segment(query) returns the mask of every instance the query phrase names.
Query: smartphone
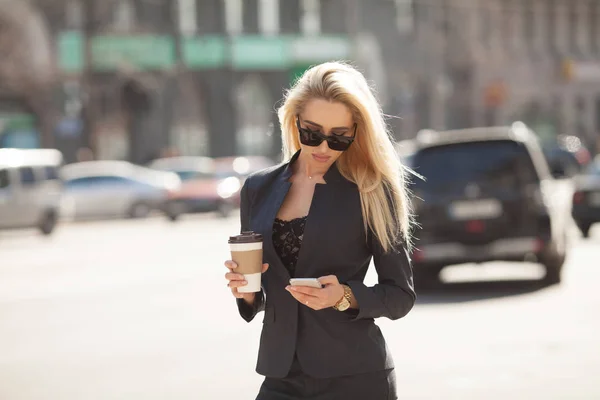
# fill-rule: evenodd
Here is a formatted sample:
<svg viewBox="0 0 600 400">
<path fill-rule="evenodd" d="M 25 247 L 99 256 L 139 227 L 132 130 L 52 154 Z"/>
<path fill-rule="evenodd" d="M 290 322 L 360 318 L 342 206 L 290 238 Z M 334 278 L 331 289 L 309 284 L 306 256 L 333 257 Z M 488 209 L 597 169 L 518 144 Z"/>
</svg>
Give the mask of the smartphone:
<svg viewBox="0 0 600 400">
<path fill-rule="evenodd" d="M 304 286 L 316 288 L 320 288 L 319 289 L 323 287 L 322 285 L 317 278 L 293 278 L 291 279 L 290 280 L 290 285 L 295 286 Z"/>
</svg>

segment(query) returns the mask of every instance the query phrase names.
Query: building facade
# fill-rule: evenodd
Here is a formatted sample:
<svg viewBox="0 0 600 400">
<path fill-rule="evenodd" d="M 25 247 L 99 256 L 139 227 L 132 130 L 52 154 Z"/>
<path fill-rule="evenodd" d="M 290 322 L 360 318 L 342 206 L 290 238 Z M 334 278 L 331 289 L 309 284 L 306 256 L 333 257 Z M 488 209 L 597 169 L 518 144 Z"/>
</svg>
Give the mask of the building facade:
<svg viewBox="0 0 600 400">
<path fill-rule="evenodd" d="M 329 27 L 323 30 L 321 15 L 334 12 L 327 1 L 303 0 L 186 0 L 158 2 L 154 0 L 115 0 L 111 2 L 87 0 L 63 0 L 64 13 L 54 13 L 54 29 L 66 103 L 80 103 L 74 107 L 83 122 L 82 132 L 59 134 L 62 147 L 72 153 L 75 148 L 90 147 L 102 158 L 124 158 L 141 163 L 158 156 L 167 148 L 175 148 L 181 154 L 224 156 L 236 154 L 261 154 L 278 157 L 281 145 L 274 105 L 297 75 L 313 64 L 331 59 L 350 59 L 352 49 L 344 29 Z"/>
<path fill-rule="evenodd" d="M 438 129 L 503 124 L 519 119 L 531 125 L 542 138 L 550 140 L 557 134 L 571 134 L 580 136 L 591 148 L 595 147 L 600 131 L 600 0 L 482 0 L 467 2 L 459 0 L 421 1 L 415 0 L 415 39 L 417 43 L 420 70 L 425 71 L 420 78 L 422 97 L 427 99 L 420 109 L 420 125 Z"/>
<path fill-rule="evenodd" d="M 413 137 L 420 128 L 444 129 L 509 123 L 520 118 L 546 139 L 562 133 L 579 135 L 589 145 L 594 145 L 600 130 L 600 0 L 171 0 L 35 0 L 50 33 L 59 73 L 55 98 L 60 112 L 52 140 L 71 161 L 80 147 L 91 147 L 99 158 L 120 158 L 142 163 L 173 147 L 181 154 L 221 156 L 237 154 L 264 154 L 278 158 L 281 145 L 275 109 L 284 91 L 304 69 L 316 63 L 334 59 L 351 60 L 374 82 L 393 134 L 399 139 Z"/>
</svg>

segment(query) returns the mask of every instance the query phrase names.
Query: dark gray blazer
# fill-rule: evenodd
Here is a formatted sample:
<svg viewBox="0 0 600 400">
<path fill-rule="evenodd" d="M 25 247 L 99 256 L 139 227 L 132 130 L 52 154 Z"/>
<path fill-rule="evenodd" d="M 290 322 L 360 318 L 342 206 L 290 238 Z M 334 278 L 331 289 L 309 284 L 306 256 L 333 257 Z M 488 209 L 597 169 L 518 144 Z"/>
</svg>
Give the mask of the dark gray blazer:
<svg viewBox="0 0 600 400">
<path fill-rule="evenodd" d="M 305 227 L 303 241 L 296 267 L 296 277 L 318 277 L 334 274 L 340 282 L 350 286 L 359 305 L 359 311 L 340 312 L 332 308 L 315 311 L 301 304 L 286 291 L 290 276 L 277 254 L 272 243 L 272 228 L 275 217 L 291 185 L 289 181 L 292 171 L 290 166 L 298 157 L 299 151 L 290 162 L 255 173 L 246 180 L 241 193 L 241 231 L 253 230 L 264 235 L 264 261 L 271 265 L 263 277 L 263 291 L 257 297 L 253 308 L 238 298 L 237 304 L 241 315 L 248 323 L 261 311 L 265 311 L 256 371 L 262 375 L 281 378 L 287 375 L 296 352 L 304 372 L 314 377 L 325 378 L 364 373 L 392 368 L 394 364 L 380 330 L 374 322 L 374 318 L 385 317 L 394 320 L 404 317 L 413 307 L 416 297 L 413 285 L 412 267 L 406 249 L 400 245 L 395 251 L 384 253 L 375 237 L 370 232 L 367 239 L 364 228 L 359 193 L 356 185 L 346 180 L 334 164 L 324 176 L 325 184 L 317 184 Z M 378 284 L 368 288 L 363 282 L 372 257 L 378 274 Z"/>
</svg>

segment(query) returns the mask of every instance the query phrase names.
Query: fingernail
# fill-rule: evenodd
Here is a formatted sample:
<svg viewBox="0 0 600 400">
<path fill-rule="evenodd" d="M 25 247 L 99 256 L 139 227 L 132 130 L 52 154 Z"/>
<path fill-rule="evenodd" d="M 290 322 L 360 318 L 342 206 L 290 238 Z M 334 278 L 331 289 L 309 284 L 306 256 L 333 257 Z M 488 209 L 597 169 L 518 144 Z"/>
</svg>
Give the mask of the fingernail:
<svg viewBox="0 0 600 400">
<path fill-rule="evenodd" d="M 289 291 L 290 290 L 290 286 L 289 285 L 284 288 Z"/>
</svg>

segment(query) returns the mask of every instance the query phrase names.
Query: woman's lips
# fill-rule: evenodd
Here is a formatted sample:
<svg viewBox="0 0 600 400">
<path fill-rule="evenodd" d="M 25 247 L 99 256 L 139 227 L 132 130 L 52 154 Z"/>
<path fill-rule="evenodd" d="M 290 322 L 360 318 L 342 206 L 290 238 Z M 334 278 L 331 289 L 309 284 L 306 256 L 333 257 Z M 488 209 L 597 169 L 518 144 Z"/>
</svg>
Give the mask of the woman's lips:
<svg viewBox="0 0 600 400">
<path fill-rule="evenodd" d="M 330 156 L 322 155 L 318 155 L 313 153 L 312 156 L 316 161 L 321 162 L 327 162 L 330 158 Z"/>
</svg>

